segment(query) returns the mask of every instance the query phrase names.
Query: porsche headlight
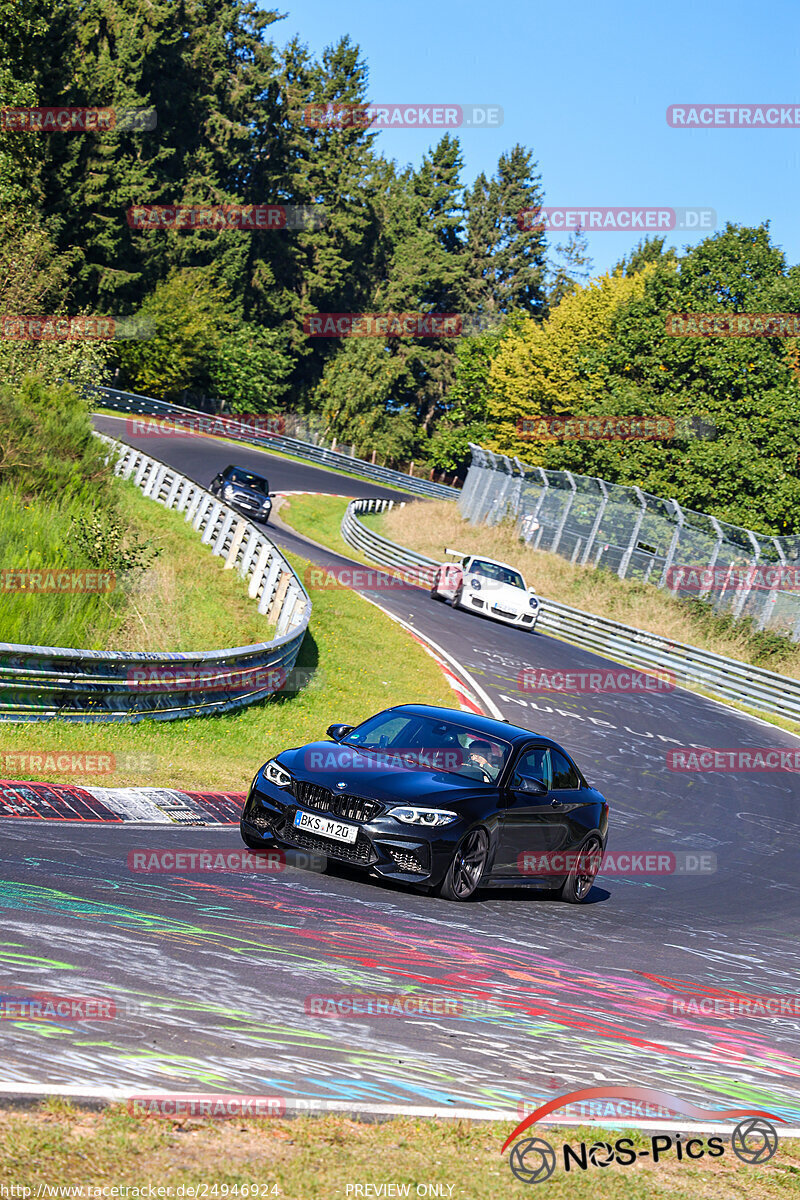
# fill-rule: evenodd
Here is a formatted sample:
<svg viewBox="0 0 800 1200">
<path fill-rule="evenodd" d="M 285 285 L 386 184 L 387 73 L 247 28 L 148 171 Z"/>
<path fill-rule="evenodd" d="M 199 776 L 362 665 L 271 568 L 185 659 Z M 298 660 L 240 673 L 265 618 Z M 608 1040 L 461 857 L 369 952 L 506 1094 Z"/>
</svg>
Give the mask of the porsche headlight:
<svg viewBox="0 0 800 1200">
<path fill-rule="evenodd" d="M 532 609 L 538 608 L 539 602 L 536 597 L 531 596 L 529 600 L 529 604 Z"/>
<path fill-rule="evenodd" d="M 458 819 L 459 814 L 453 811 L 413 807 L 392 808 L 389 815 L 406 824 L 434 827 L 447 825 Z"/>
<path fill-rule="evenodd" d="M 480 591 L 481 589 L 481 585 L 480 581 L 476 578 L 472 578 L 470 581 L 470 586 L 473 590 Z"/>
<path fill-rule="evenodd" d="M 290 774 L 278 763 L 276 759 L 272 759 L 263 768 L 264 777 L 271 783 L 278 787 L 287 788 L 291 786 L 292 778 Z"/>
</svg>

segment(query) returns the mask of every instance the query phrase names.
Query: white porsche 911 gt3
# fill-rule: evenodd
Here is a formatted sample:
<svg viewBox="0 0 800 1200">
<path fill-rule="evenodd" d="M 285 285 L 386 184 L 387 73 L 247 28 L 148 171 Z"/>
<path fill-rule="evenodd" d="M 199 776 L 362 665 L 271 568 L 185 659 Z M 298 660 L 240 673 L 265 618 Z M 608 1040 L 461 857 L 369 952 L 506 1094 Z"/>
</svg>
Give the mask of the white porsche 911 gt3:
<svg viewBox="0 0 800 1200">
<path fill-rule="evenodd" d="M 507 624 L 534 630 L 540 611 L 540 601 L 533 588 L 527 588 L 522 575 L 510 565 L 480 556 L 467 555 L 447 548 L 444 553 L 455 556 L 459 561 L 443 564 L 436 570 L 431 589 L 431 596 L 438 600 L 449 600 L 452 606 L 476 612 Z"/>
</svg>

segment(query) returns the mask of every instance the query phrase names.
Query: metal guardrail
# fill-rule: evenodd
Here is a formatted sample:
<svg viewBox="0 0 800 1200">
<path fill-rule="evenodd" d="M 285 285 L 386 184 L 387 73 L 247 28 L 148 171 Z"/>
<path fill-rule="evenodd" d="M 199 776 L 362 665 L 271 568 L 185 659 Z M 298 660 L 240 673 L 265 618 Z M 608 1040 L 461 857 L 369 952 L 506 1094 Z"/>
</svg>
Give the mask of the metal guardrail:
<svg viewBox="0 0 800 1200">
<path fill-rule="evenodd" d="M 253 436 L 251 427 L 236 421 L 235 417 L 215 416 L 151 398 L 106 387 L 94 387 L 91 392 L 102 397 L 104 407 L 139 415 L 163 417 L 176 416 L 213 420 L 216 431 L 220 426 L 230 430 L 230 437 L 256 445 L 262 446 L 340 471 L 344 471 L 410 493 L 441 499 L 456 499 L 459 494 L 459 489 L 421 479 L 298 439 L 278 434 L 261 437 Z"/>
<path fill-rule="evenodd" d="M 636 668 L 670 672 L 678 684 L 698 688 L 722 699 L 739 703 L 756 710 L 800 721 L 800 681 L 686 644 L 673 642 L 662 637 L 543 598 L 537 630 L 612 660 Z M 342 538 L 364 555 L 385 566 L 403 569 L 418 576 L 420 587 L 429 587 L 437 561 L 391 541 L 364 526 L 357 518 L 360 513 L 385 511 L 394 507 L 394 500 L 353 500 L 347 507 L 341 526 Z"/>
<path fill-rule="evenodd" d="M 114 473 L 133 482 L 147 497 L 184 514 L 214 555 L 224 556 L 226 569 L 236 569 L 249 583 L 249 594 L 268 622 L 276 624 L 273 640 L 242 647 L 206 652 L 121 652 L 0 644 L 0 722 L 40 721 L 55 718 L 84 722 L 172 719 L 215 714 L 250 705 L 285 687 L 309 623 L 312 605 L 302 583 L 275 546 L 252 524 L 190 480 L 159 461 L 99 433 L 118 458 Z"/>
<path fill-rule="evenodd" d="M 676 500 L 654 496 L 635 486 L 623 486 L 594 477 L 531 466 L 471 443 L 472 461 L 458 502 L 462 516 L 472 524 L 498 525 L 503 520 L 514 519 L 519 536 L 533 548 L 553 553 L 574 563 L 613 570 L 620 578 L 637 579 L 668 591 L 674 598 L 700 597 L 718 613 L 729 613 L 735 621 L 749 617 L 757 630 L 767 630 L 800 642 L 800 536 L 766 536 L 683 506 Z"/>
</svg>

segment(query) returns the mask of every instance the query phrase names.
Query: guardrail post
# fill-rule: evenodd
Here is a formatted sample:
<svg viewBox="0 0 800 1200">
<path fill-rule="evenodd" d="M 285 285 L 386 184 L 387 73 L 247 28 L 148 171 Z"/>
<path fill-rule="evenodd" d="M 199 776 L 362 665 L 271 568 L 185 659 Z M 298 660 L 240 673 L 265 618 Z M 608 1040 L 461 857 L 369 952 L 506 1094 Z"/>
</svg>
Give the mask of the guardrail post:
<svg viewBox="0 0 800 1200">
<path fill-rule="evenodd" d="M 770 589 L 768 596 L 764 598 L 759 615 L 755 623 L 757 630 L 763 631 L 773 610 L 781 584 L 783 576 L 783 569 L 786 565 L 786 559 L 777 537 L 770 538 L 779 557 L 778 569 L 776 573 L 776 580 Z"/>
<path fill-rule="evenodd" d="M 573 475 L 568 471 L 563 472 L 571 488 L 571 493 L 564 508 L 555 536 L 549 550 L 551 553 L 556 553 L 570 512 L 577 494 L 577 487 Z"/>
<path fill-rule="evenodd" d="M 499 524 L 503 517 L 505 509 L 506 497 L 513 480 L 513 467 L 509 458 L 505 455 L 498 455 L 503 465 L 503 480 L 498 492 L 493 498 L 486 516 L 486 523 L 490 525 Z"/>
<path fill-rule="evenodd" d="M 488 509 L 486 502 L 495 479 L 496 469 L 496 457 L 492 451 L 483 450 L 487 461 L 484 475 L 481 481 L 484 485 L 482 489 L 476 493 L 473 510 L 469 517 L 470 523 L 477 523 Z"/>
<path fill-rule="evenodd" d="M 604 480 L 598 478 L 594 481 L 599 485 L 602 499 L 580 561 L 582 565 L 587 563 L 592 548 L 598 533 L 609 499 L 608 490 Z"/>
<path fill-rule="evenodd" d="M 252 572 L 248 593 L 251 599 L 256 598 L 259 587 L 262 581 L 266 565 L 269 560 L 271 548 L 268 543 L 261 541 L 259 549 L 258 557 Z"/>
<path fill-rule="evenodd" d="M 213 555 L 221 555 L 224 551 L 224 543 L 227 536 L 236 517 L 235 513 L 229 510 L 225 515 L 219 532 L 214 540 L 212 551 Z"/>
<path fill-rule="evenodd" d="M 670 498 L 669 502 L 673 507 L 674 515 L 677 523 L 674 529 L 660 580 L 657 586 L 662 589 L 666 587 L 669 574 L 679 542 L 680 536 L 685 523 L 685 516 L 677 500 Z"/>
<path fill-rule="evenodd" d="M 646 511 L 646 500 L 640 488 L 634 485 L 631 490 L 635 493 L 641 506 L 640 511 L 637 516 L 628 546 L 623 554 L 618 571 L 619 578 L 624 579 L 626 575 L 633 552 L 639 535 Z"/>
<path fill-rule="evenodd" d="M 748 575 L 746 583 L 742 586 L 739 597 L 734 602 L 731 608 L 731 614 L 734 620 L 739 620 L 752 588 L 753 574 L 761 556 L 761 551 L 760 546 L 751 530 L 745 530 L 748 536 L 754 549 L 754 557 Z"/>
<path fill-rule="evenodd" d="M 717 539 L 712 551 L 707 568 L 709 572 L 708 577 L 709 581 L 707 585 L 704 583 L 698 594 L 700 598 L 705 598 L 713 588 L 714 572 L 718 558 L 724 539 L 724 533 L 718 520 L 714 516 L 709 516 L 709 520 L 715 532 Z"/>
<path fill-rule="evenodd" d="M 225 563 L 224 569 L 232 569 L 235 565 L 244 534 L 247 528 L 247 524 L 244 520 L 240 519 L 234 531 L 231 543 Z"/>
</svg>

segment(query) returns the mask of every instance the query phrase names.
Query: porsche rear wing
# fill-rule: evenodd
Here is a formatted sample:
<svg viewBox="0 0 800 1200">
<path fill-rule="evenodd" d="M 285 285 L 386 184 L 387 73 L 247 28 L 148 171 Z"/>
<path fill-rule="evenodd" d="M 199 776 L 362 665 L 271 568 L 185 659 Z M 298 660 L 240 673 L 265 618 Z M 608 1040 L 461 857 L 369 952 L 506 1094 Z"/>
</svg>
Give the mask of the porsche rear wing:
<svg viewBox="0 0 800 1200">
<path fill-rule="evenodd" d="M 445 548 L 445 554 L 448 555 L 463 559 L 470 557 L 470 555 L 465 552 L 453 549 Z"/>
</svg>

